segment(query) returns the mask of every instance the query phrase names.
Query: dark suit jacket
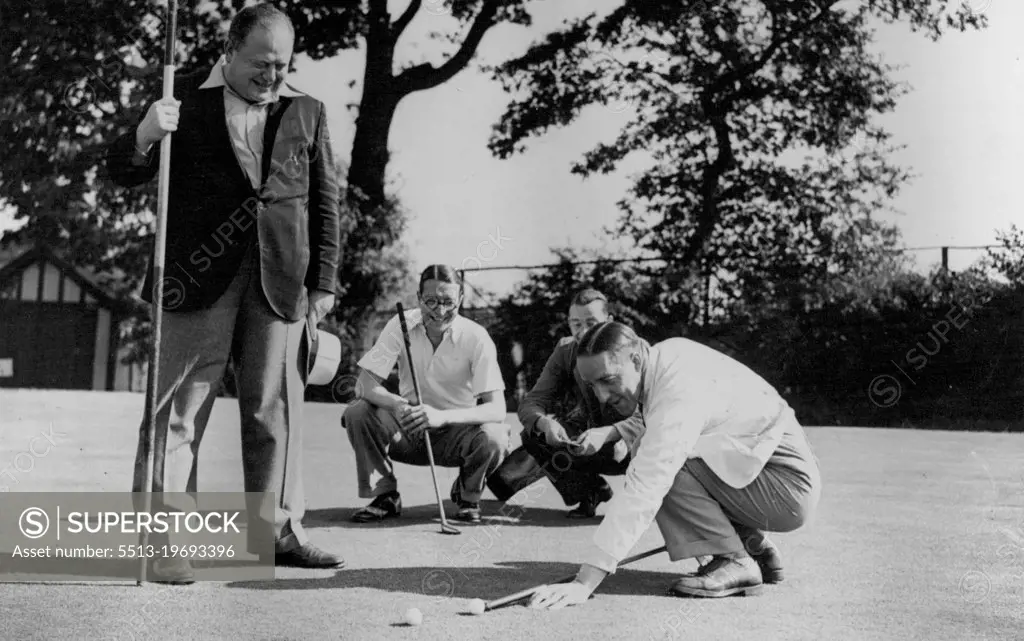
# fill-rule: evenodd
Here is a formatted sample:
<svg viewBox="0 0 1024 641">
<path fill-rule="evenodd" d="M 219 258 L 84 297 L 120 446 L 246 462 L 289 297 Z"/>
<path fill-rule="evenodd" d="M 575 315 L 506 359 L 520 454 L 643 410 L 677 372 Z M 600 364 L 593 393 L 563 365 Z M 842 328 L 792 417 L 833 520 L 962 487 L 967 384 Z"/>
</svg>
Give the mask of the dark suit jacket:
<svg viewBox="0 0 1024 641">
<path fill-rule="evenodd" d="M 200 89 L 211 69 L 175 77 L 175 96 L 181 103 L 178 130 L 172 134 L 165 262 L 163 308 L 170 311 L 188 311 L 209 308 L 223 294 L 234 277 L 249 244 L 258 240 L 262 288 L 273 311 L 292 322 L 305 316 L 308 301 L 305 289 L 335 293 L 340 255 L 339 179 L 329 144 L 323 103 L 306 95 L 292 98 L 282 96 L 269 109 L 264 137 L 263 184 L 255 191 L 232 149 L 225 118 L 223 87 Z M 114 183 L 131 188 L 152 180 L 159 170 L 159 144 L 151 149 L 147 166 L 134 166 L 135 127 L 114 142 L 107 155 L 107 169 Z M 142 293 L 152 303 L 153 260 Z"/>
<path fill-rule="evenodd" d="M 535 384 L 520 405 L 518 411 L 518 418 L 527 431 L 534 431 L 537 420 L 545 415 L 564 417 L 569 413 L 583 412 L 589 427 L 614 425 L 633 454 L 645 429 L 639 408 L 630 417 L 623 417 L 612 407 L 602 405 L 591 388 L 585 383 L 576 368 L 578 344 L 571 336 L 559 341 Z"/>
</svg>

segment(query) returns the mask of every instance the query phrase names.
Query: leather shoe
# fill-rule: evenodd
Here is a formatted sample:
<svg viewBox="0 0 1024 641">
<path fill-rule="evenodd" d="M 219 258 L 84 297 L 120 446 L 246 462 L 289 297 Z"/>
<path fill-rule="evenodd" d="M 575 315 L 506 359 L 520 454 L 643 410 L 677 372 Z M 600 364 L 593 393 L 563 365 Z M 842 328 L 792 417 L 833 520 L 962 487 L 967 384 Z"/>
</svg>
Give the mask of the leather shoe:
<svg viewBox="0 0 1024 641">
<path fill-rule="evenodd" d="M 781 555 L 776 547 L 769 540 L 765 539 L 762 545 L 761 551 L 752 555 L 761 570 L 763 581 L 769 584 L 774 584 L 781 583 L 784 579 L 784 573 L 782 565 Z"/>
<path fill-rule="evenodd" d="M 459 509 L 455 517 L 456 520 L 472 523 L 480 523 L 482 519 L 480 504 L 467 501 L 460 501 L 458 505 Z"/>
<path fill-rule="evenodd" d="M 378 496 L 368 505 L 358 510 L 352 515 L 351 520 L 358 523 L 365 523 L 379 521 L 386 519 L 400 516 L 402 511 L 402 503 L 400 494 L 396 491 L 392 491 Z"/>
<path fill-rule="evenodd" d="M 761 591 L 763 583 L 759 567 L 753 558 L 745 555 L 741 557 L 729 556 L 716 556 L 708 563 L 704 565 L 694 574 L 684 575 L 671 587 L 670 592 L 680 596 L 710 598 L 715 598 L 736 595 L 754 595 Z"/>
<path fill-rule="evenodd" d="M 604 502 L 610 501 L 613 496 L 613 491 L 606 483 L 603 486 L 591 492 L 585 499 L 580 501 L 579 506 L 566 514 L 567 518 L 574 519 L 594 518 L 596 515 L 596 510 L 599 505 Z"/>
<path fill-rule="evenodd" d="M 480 523 L 482 519 L 481 510 L 479 503 L 472 502 L 463 500 L 458 477 L 457 477 L 452 486 L 450 493 L 451 500 L 456 504 L 459 509 L 455 517 L 456 520 L 472 523 Z"/>
<path fill-rule="evenodd" d="M 195 582 L 193 568 L 188 559 L 183 557 L 170 557 L 166 558 L 153 558 L 150 562 L 147 571 L 147 582 L 174 585 L 189 585 Z"/>
<path fill-rule="evenodd" d="M 771 584 L 781 583 L 784 579 L 781 555 L 777 547 L 767 537 L 761 530 L 740 526 L 735 529 L 741 537 L 746 551 L 757 563 L 761 571 L 764 583 Z"/>
<path fill-rule="evenodd" d="M 326 552 L 307 542 L 302 546 L 285 551 L 278 551 L 275 555 L 275 566 L 280 567 L 293 567 L 313 569 L 331 569 L 344 567 L 345 561 L 341 557 Z"/>
</svg>

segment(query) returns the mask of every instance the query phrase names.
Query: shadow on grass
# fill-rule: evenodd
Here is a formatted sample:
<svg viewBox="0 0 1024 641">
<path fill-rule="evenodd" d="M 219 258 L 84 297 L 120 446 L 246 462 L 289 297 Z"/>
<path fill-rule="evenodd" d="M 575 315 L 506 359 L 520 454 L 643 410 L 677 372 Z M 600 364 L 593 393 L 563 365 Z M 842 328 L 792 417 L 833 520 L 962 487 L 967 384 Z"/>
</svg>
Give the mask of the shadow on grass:
<svg viewBox="0 0 1024 641">
<path fill-rule="evenodd" d="M 304 590 L 364 588 L 442 598 L 478 598 L 488 601 L 542 584 L 556 582 L 578 571 L 578 564 L 530 561 L 501 563 L 491 567 L 419 567 L 340 570 L 330 577 L 285 579 L 279 578 L 272 581 L 239 581 L 227 583 L 225 587 L 255 590 Z M 608 595 L 635 595 L 668 596 L 667 589 L 686 570 L 680 567 L 680 574 L 623 569 L 606 579 L 598 589 L 598 593 Z"/>
<path fill-rule="evenodd" d="M 518 525 L 538 527 L 567 527 L 596 525 L 600 523 L 601 514 L 591 519 L 571 519 L 566 516 L 570 508 L 560 509 L 512 505 L 493 500 L 483 500 L 481 504 L 482 519 L 480 524 L 464 523 L 453 518 L 459 509 L 449 501 L 443 501 L 447 520 L 460 529 L 483 526 L 508 525 Z M 307 529 L 333 527 L 364 529 L 368 528 L 395 529 L 406 527 L 421 527 L 426 523 L 440 521 L 436 503 L 403 508 L 401 516 L 371 523 L 354 523 L 350 518 L 360 507 L 307 510 L 303 519 L 303 527 Z"/>
<path fill-rule="evenodd" d="M 0 552 L 0 584 L 5 582 L 20 583 L 73 581 L 93 583 L 135 581 L 140 577 L 140 563 L 138 559 L 92 559 L 36 558 L 24 559 L 10 556 L 8 552 Z M 224 559 L 193 559 L 192 564 L 197 581 L 252 580 L 271 579 L 276 569 L 270 561 L 262 563 L 254 556 L 247 555 L 248 558 Z"/>
</svg>

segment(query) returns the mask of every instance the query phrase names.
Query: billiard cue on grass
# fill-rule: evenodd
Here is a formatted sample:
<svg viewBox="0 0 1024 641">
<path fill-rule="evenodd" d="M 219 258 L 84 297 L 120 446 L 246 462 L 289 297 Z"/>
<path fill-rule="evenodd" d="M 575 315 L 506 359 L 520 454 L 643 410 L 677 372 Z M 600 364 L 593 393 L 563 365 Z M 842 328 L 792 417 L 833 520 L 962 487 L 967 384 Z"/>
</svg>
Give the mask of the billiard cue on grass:
<svg viewBox="0 0 1024 641">
<path fill-rule="evenodd" d="M 148 369 L 145 412 L 146 420 L 144 479 L 144 513 L 152 511 L 152 498 L 154 479 L 156 428 L 156 397 L 159 388 L 157 384 L 159 372 L 165 251 L 172 133 L 167 133 L 161 141 L 158 186 L 158 202 L 154 248 L 152 297 L 153 321 L 151 358 Z M 175 64 L 177 0 L 168 0 L 167 10 L 163 75 L 163 98 L 173 98 Z M 146 580 L 147 562 L 148 528 L 140 528 L 139 587 Z M 162 468 L 164 452 L 160 452 L 160 459 Z"/>
<path fill-rule="evenodd" d="M 532 596 L 538 590 L 546 585 L 561 584 L 572 582 L 577 576 L 577 574 L 572 574 L 555 581 L 532 587 L 498 599 L 485 603 L 485 611 L 489 611 L 513 604 Z M 619 563 L 617 567 L 623 567 L 638 561 L 660 553 L 666 550 L 666 546 L 664 546 L 654 549 L 628 557 Z"/>
<path fill-rule="evenodd" d="M 429 433 L 430 427 L 426 426 L 423 430 L 433 484 L 441 521 L 441 534 L 460 535 L 461 531 L 448 523 L 440 493 L 437 479 L 431 441 Z M 417 406 L 422 405 L 422 399 L 414 366 L 409 333 L 402 304 L 398 302 L 397 309 L 404 341 L 409 369 L 413 384 L 416 403 Z"/>
</svg>

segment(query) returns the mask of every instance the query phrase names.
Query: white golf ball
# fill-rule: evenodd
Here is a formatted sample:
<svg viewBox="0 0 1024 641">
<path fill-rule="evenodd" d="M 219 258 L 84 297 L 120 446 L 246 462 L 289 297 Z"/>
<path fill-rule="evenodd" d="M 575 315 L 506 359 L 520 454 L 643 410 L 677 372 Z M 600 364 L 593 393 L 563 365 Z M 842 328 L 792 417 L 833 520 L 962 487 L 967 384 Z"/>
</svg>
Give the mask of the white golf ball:
<svg viewBox="0 0 1024 641">
<path fill-rule="evenodd" d="M 483 600 L 478 598 L 470 601 L 469 608 L 470 613 L 474 615 L 482 615 L 485 611 L 485 604 Z"/>
<path fill-rule="evenodd" d="M 413 626 L 418 626 L 422 623 L 423 617 L 421 611 L 417 608 L 411 608 L 407 610 L 405 616 L 405 620 L 408 625 Z"/>
</svg>

